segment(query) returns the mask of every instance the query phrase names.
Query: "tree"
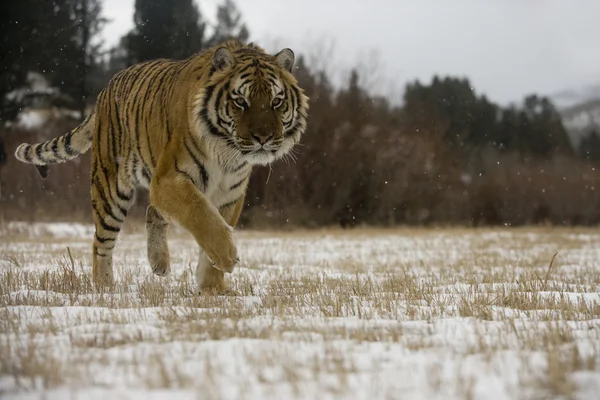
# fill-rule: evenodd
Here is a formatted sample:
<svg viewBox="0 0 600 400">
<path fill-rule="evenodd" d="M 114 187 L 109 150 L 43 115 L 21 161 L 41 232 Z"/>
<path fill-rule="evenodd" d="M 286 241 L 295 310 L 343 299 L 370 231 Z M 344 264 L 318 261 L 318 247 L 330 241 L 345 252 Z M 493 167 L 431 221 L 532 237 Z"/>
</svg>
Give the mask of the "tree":
<svg viewBox="0 0 600 400">
<path fill-rule="evenodd" d="M 510 150 L 525 151 L 526 147 L 521 143 L 523 135 L 521 133 L 524 129 L 523 121 L 525 117 L 522 114 L 516 107 L 511 106 L 502 110 L 496 138 L 497 147 L 501 150 Z"/>
<path fill-rule="evenodd" d="M 2 2 L 2 12 L 0 12 L 0 21 L 3 28 L 3 33 L 0 37 L 0 97 L 0 120 L 11 120 L 15 118 L 21 105 L 6 99 L 6 94 L 24 85 L 28 71 L 35 71 L 45 73 L 49 78 L 53 71 L 53 67 L 60 59 L 60 47 L 69 41 L 65 37 L 64 31 L 54 32 L 50 26 L 50 22 L 60 19 L 63 25 L 68 25 L 65 20 L 65 13 L 61 11 L 60 6 L 56 7 L 50 2 L 42 2 L 34 0 L 25 0 L 16 2 Z"/>
<path fill-rule="evenodd" d="M 1 135 L 0 136 L 0 167 L 1 167 L 6 163 L 8 156 L 7 158 L 7 153 L 5 148 L 4 141 Z"/>
<path fill-rule="evenodd" d="M 109 80 L 115 73 L 132 65 L 135 63 L 134 59 L 135 55 L 132 51 L 136 39 L 135 32 L 131 31 L 122 37 L 117 45 L 108 51 L 109 56 L 107 64 L 105 67 L 107 80 Z"/>
<path fill-rule="evenodd" d="M 88 98 L 92 92 L 98 91 L 92 89 L 90 76 L 97 72 L 97 68 L 101 51 L 102 42 L 96 39 L 101 32 L 103 25 L 108 21 L 101 17 L 102 6 L 100 0 L 71 0 L 73 13 L 73 26 L 74 30 L 73 39 L 75 43 L 75 50 L 70 67 L 74 70 L 78 71 L 75 87 L 73 89 L 74 96 L 78 104 L 81 118 L 85 118 L 85 110 Z"/>
<path fill-rule="evenodd" d="M 432 84 L 425 86 L 417 82 L 407 85 L 404 97 L 404 113 L 408 130 L 443 138 L 447 144 L 455 148 L 476 149 L 492 146 L 500 150 L 516 151 L 525 154 L 547 157 L 557 150 L 569 155 L 572 151 L 566 131 L 563 126 L 559 114 L 549 99 L 533 95 L 525 98 L 522 108 L 509 107 L 504 109 L 491 102 L 484 96 L 477 96 L 467 79 L 433 77 Z"/>
<path fill-rule="evenodd" d="M 217 21 L 210 39 L 206 37 L 206 24 L 203 20 L 200 10 L 192 0 L 135 0 L 134 25 L 133 30 L 123 37 L 118 46 L 111 50 L 110 61 L 108 67 L 109 75 L 121 69 L 136 63 L 160 58 L 177 59 L 184 59 L 206 48 L 230 39 L 236 39 L 242 42 L 246 42 L 249 36 L 249 32 L 241 17 L 240 13 L 232 0 L 226 0 L 217 8 Z"/>
<path fill-rule="evenodd" d="M 163 0 L 136 0 L 135 4 L 134 21 L 135 27 L 126 37 L 122 43 L 127 47 L 128 57 L 127 63 L 131 64 L 159 58 L 183 59 L 201 50 L 205 47 L 204 35 L 205 25 L 202 21 L 200 11 L 192 0 L 181 0 L 177 1 Z"/>
<path fill-rule="evenodd" d="M 86 83 L 87 76 L 97 59 L 100 45 L 97 39 L 104 21 L 100 16 L 101 10 L 100 0 L 56 0 L 52 1 L 25 0 L 16 2 L 3 2 L 4 12 L 0 13 L 5 33 L 1 35 L 0 82 L 0 118 L 9 120 L 14 118 L 22 105 L 6 103 L 6 93 L 23 86 L 28 72 L 37 72 L 43 74 L 52 84 L 76 99 L 80 109 L 83 109 L 88 90 Z"/>
<path fill-rule="evenodd" d="M 596 162 L 600 161 L 600 135 L 595 131 L 591 131 L 587 136 L 583 137 L 580 143 L 579 149 L 579 153 L 580 157 L 590 161 L 594 161 Z"/>
<path fill-rule="evenodd" d="M 199 9 L 194 3 L 190 4 L 184 1 L 176 1 L 174 9 L 175 29 L 173 29 L 172 36 L 173 59 L 184 59 L 206 47 L 205 32 L 206 24 L 202 21 Z"/>
<path fill-rule="evenodd" d="M 212 46 L 222 43 L 228 40 L 237 40 L 243 43 L 247 41 L 249 37 L 249 32 L 246 26 L 242 21 L 242 17 L 235 4 L 232 0 L 224 0 L 222 4 L 218 7 L 217 14 L 217 22 L 213 33 L 208 44 Z"/>
<path fill-rule="evenodd" d="M 135 0 L 134 23 L 134 29 L 129 37 L 128 45 L 130 46 L 129 51 L 135 63 L 150 60 L 155 58 L 170 57 L 170 32 L 174 24 L 173 7 L 173 2 L 161 0 L 157 1 L 153 0 Z"/>
<path fill-rule="evenodd" d="M 563 125 L 560 117 L 554 106 L 548 98 L 532 95 L 525 97 L 523 111 L 523 124 L 528 128 L 522 132 L 524 135 L 523 140 L 526 146 L 525 150 L 533 154 L 548 157 L 557 152 L 562 152 L 571 155 L 572 150 L 567 133 Z"/>
<path fill-rule="evenodd" d="M 480 147 L 490 144 L 495 147 L 502 149 L 499 136 L 500 108 L 495 104 L 487 100 L 486 96 L 482 96 L 475 101 L 470 117 L 469 132 L 467 139 L 468 143 Z"/>
<path fill-rule="evenodd" d="M 461 147 L 468 145 L 481 145 L 491 142 L 491 127 L 495 122 L 495 106 L 487 101 L 486 97 L 478 98 L 473 90 L 469 81 L 465 79 L 447 77 L 442 79 L 436 76 L 428 87 L 417 82 L 407 85 L 404 97 L 407 123 L 412 130 L 443 137 L 449 145 Z"/>
<path fill-rule="evenodd" d="M 335 132 L 332 153 L 335 158 L 339 168 L 333 176 L 336 183 L 334 199 L 338 220 L 342 226 L 352 226 L 368 219 L 369 214 L 371 213 L 373 198 L 369 196 L 369 188 L 373 181 L 374 165 L 377 152 L 374 146 L 379 133 L 378 122 L 373 119 L 373 100 L 360 84 L 360 76 L 357 70 L 353 69 L 350 73 L 347 86 L 338 95 L 336 101 L 337 114 L 341 124 Z"/>
</svg>

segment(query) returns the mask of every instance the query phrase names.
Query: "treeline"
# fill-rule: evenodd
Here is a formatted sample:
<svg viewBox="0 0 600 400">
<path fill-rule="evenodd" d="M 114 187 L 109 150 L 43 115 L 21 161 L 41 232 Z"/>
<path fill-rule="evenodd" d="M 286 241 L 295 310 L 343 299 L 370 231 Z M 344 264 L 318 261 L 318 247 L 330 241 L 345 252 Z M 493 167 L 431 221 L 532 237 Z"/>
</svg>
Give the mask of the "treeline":
<svg viewBox="0 0 600 400">
<path fill-rule="evenodd" d="M 59 87 L 64 96 L 56 100 L 61 101 L 83 113 L 86 102 L 93 101 L 93 96 L 104 82 L 97 81 L 102 75 L 101 51 L 102 43 L 98 36 L 107 21 L 101 15 L 101 0 L 21 0 L 2 2 L 0 9 L 0 21 L 3 31 L 0 37 L 0 112 L 0 121 L 6 122 L 14 119 L 22 107 L 21 99 L 15 96 L 7 97 L 8 93 L 20 88 L 25 84 L 28 72 L 37 72 L 43 74 L 53 86 Z"/>
<path fill-rule="evenodd" d="M 4 31 L 0 38 L 0 121 L 12 121 L 24 105 L 19 98 L 8 94 L 26 85 L 28 71 L 42 73 L 52 87 L 58 87 L 63 96 L 59 99 L 52 99 L 54 104 L 71 107 L 81 112 L 81 120 L 87 106 L 92 106 L 98 93 L 116 72 L 136 63 L 157 58 L 182 59 L 222 41 L 233 38 L 247 41 L 249 34 L 233 1 L 224 0 L 217 10 L 216 23 L 207 34 L 207 23 L 195 2 L 191 0 L 135 0 L 134 28 L 122 38 L 119 45 L 105 51 L 100 33 L 109 21 L 102 16 L 102 0 L 21 0 L 1 3 L 0 20 Z"/>
<path fill-rule="evenodd" d="M 599 197 L 595 185 L 600 154 L 600 138 L 595 133 L 583 140 L 579 148 L 573 148 L 557 111 L 549 99 L 532 94 L 517 105 L 503 107 L 478 94 L 466 78 L 435 77 L 429 82 L 411 82 L 406 85 L 401 106 L 392 104 L 385 98 L 375 96 L 362 84 L 359 70 L 353 70 L 342 87 L 334 87 L 327 73 L 307 64 L 305 56 L 299 55 L 294 74 L 311 99 L 308 129 L 292 157 L 269 168 L 256 168 L 252 178 L 242 222 L 247 226 L 287 226 L 433 224 L 596 224 L 600 217 Z M 41 71 L 83 107 L 116 71 L 137 62 L 160 57 L 181 59 L 212 45 L 231 38 L 248 41 L 249 32 L 233 2 L 226 0 L 219 6 L 215 24 L 210 24 L 193 1 L 135 0 L 134 29 L 123 37 L 118 46 L 103 54 L 99 52 L 97 30 L 89 29 L 87 36 L 82 33 L 80 14 L 70 11 L 70 24 L 44 16 L 44 35 L 64 29 L 64 42 L 80 49 L 84 36 L 89 39 L 84 64 L 70 64 L 57 56 L 57 63 L 45 68 L 47 60 L 36 58 L 36 44 L 22 33 L 13 50 L 21 45 L 19 56 L 1 60 L 1 73 L 11 75 L 1 93 L 22 84 L 23 71 Z M 33 170 L 8 157 L 6 166 L 0 169 L 0 217 L 11 219 L 28 217 L 32 219 L 89 218 L 89 183 L 87 160 L 54 167 L 49 179 L 42 183 Z M 59 134 L 77 123 L 56 121 L 43 130 L 31 132 L 13 127 L 2 132 L 6 152 L 11 153 L 19 142 L 45 139 Z M 86 4 L 85 10 L 101 10 L 99 0 L 60 0 L 53 3 Z M 98 27 L 105 23 L 100 12 L 86 12 L 86 19 Z M 63 77 L 63 69 L 74 76 L 79 67 L 85 70 L 77 84 Z M 138 216 L 142 214 L 146 196 L 139 196 Z M 46 46 L 57 46 L 55 36 Z"/>
<path fill-rule="evenodd" d="M 576 156 L 555 108 L 548 99 L 532 95 L 525 98 L 521 104 L 502 107 L 477 94 L 467 79 L 434 77 L 429 83 L 412 82 L 406 85 L 402 106 L 393 106 L 386 99 L 372 96 L 366 87 L 361 87 L 359 73 L 353 70 L 344 88 L 335 91 L 325 73 L 310 70 L 301 57 L 296 74 L 311 98 L 310 124 L 294 163 L 259 172 L 252 179 L 250 222 L 262 221 L 268 216 L 280 223 L 290 219 L 296 224 L 353 226 L 357 224 L 393 225 L 398 224 L 508 224 L 512 225 L 545 223 L 562 224 L 597 224 L 600 213 L 596 205 L 599 199 L 594 181 L 599 177 L 596 165 Z"/>
</svg>

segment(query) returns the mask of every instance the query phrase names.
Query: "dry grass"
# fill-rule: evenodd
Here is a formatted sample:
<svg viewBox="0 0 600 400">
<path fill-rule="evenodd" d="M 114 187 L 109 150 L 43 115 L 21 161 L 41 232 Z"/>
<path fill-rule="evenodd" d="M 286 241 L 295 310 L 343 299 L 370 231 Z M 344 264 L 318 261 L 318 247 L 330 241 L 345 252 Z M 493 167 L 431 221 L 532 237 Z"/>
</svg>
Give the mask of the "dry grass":
<svg viewBox="0 0 600 400">
<path fill-rule="evenodd" d="M 197 249 L 188 236 L 175 232 L 170 243 L 174 274 L 163 280 L 152 275 L 146 261 L 144 233 L 133 228 L 121 237 L 115 260 L 118 283 L 104 292 L 95 291 L 90 281 L 89 237 L 67 234 L 56 238 L 47 230 L 4 227 L 0 239 L 0 395 L 16 398 L 25 392 L 42 393 L 49 398 L 61 398 L 74 391 L 84 398 L 116 388 L 127 388 L 131 396 L 168 391 L 170 396 L 186 398 L 460 398 L 533 398 L 590 396 L 600 388 L 600 296 L 599 235 L 591 230 L 553 229 L 512 229 L 496 230 L 441 229 L 274 232 L 244 232 L 237 234 L 244 265 L 229 278 L 240 297 L 196 297 L 193 270 Z"/>
</svg>

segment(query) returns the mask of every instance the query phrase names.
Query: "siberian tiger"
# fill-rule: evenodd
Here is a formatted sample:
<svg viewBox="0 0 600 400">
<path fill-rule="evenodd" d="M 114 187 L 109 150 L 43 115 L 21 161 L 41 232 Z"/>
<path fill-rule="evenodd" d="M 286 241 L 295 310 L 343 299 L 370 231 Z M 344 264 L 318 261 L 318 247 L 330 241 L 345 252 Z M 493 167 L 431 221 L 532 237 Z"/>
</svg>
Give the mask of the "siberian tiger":
<svg viewBox="0 0 600 400">
<path fill-rule="evenodd" d="M 92 274 L 95 285 L 113 284 L 112 254 L 120 229 L 133 202 L 136 187 L 149 188 L 150 204 L 146 211 L 147 253 L 150 266 L 155 274 L 163 276 L 169 273 L 170 265 L 166 234 L 169 223 L 177 223 L 191 233 L 200 247 L 196 277 L 200 292 L 228 293 L 223 274 L 231 272 L 239 259 L 232 232 L 242 210 L 247 186 L 253 165 L 266 165 L 284 156 L 300 140 L 307 123 L 308 99 L 291 73 L 295 54 L 287 48 L 272 56 L 258 46 L 228 42 L 181 61 L 160 59 L 135 65 L 116 74 L 98 96 L 95 110 L 73 131 L 43 143 L 19 145 L 15 154 L 19 160 L 36 166 L 43 178 L 47 176 L 47 164 L 66 162 L 91 149 L 91 196 L 95 227 Z"/>
</svg>

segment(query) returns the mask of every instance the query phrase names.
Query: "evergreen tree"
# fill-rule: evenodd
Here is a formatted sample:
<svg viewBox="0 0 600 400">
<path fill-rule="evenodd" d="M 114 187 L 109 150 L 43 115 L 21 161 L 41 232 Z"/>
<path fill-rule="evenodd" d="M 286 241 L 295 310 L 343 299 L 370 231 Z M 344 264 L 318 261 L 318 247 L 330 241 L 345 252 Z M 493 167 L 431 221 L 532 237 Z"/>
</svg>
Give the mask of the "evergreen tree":
<svg viewBox="0 0 600 400">
<path fill-rule="evenodd" d="M 563 125 L 560 117 L 554 106 L 548 98 L 532 95 L 526 97 L 524 103 L 524 110 L 529 122 L 528 137 L 529 149 L 532 153 L 548 157 L 553 153 L 558 151 L 563 153 L 572 154 L 572 148 L 566 131 Z"/>
<path fill-rule="evenodd" d="M 596 162 L 600 161 L 600 136 L 596 131 L 592 131 L 580 141 L 579 152 L 580 157 L 587 160 Z"/>
<path fill-rule="evenodd" d="M 475 101 L 470 117 L 469 132 L 467 139 L 469 143 L 475 146 L 481 146 L 490 145 L 502 149 L 500 145 L 499 130 L 499 120 L 500 108 L 483 96 Z"/>
<path fill-rule="evenodd" d="M 242 21 L 242 17 L 235 4 L 232 0 L 224 0 L 222 4 L 218 7 L 217 14 L 217 23 L 209 42 L 210 46 L 213 46 L 228 40 L 237 40 L 245 44 L 249 37 L 249 32 L 246 26 Z"/>
<path fill-rule="evenodd" d="M 173 2 L 162 0 L 136 0 L 134 12 L 134 29 L 130 35 L 128 45 L 130 46 L 129 51 L 135 63 L 163 57 L 168 58 L 170 55 L 170 32 L 174 24 L 173 6 Z"/>
<path fill-rule="evenodd" d="M 36 0 L 2 2 L 2 11 L 0 17 L 3 33 L 0 37 L 0 96 L 0 119 L 5 120 L 11 120 L 16 116 L 19 110 L 20 104 L 6 99 L 6 94 L 11 91 L 24 85 L 28 72 L 33 71 L 43 73 L 50 79 L 55 66 L 61 59 L 61 49 L 69 47 L 69 39 L 65 34 L 64 30 L 54 31 L 52 22 L 59 22 L 64 26 L 68 26 L 68 16 L 64 11 L 66 7 Z"/>
<path fill-rule="evenodd" d="M 71 0 L 73 28 L 74 53 L 70 63 L 66 63 L 70 74 L 73 75 L 73 71 L 77 71 L 76 78 L 72 89 L 72 93 L 77 102 L 81 118 L 85 118 L 85 110 L 88 99 L 91 94 L 95 94 L 99 91 L 97 85 L 93 85 L 91 76 L 98 74 L 100 60 L 102 41 L 94 40 L 100 33 L 103 26 L 107 21 L 101 17 L 102 6 L 100 0 Z"/>
<path fill-rule="evenodd" d="M 485 96 L 477 97 L 468 80 L 464 79 L 435 77 L 428 87 L 417 82 L 407 85 L 404 97 L 404 113 L 408 130 L 441 137 L 451 146 L 461 148 L 465 147 L 478 148 L 493 146 L 501 150 L 517 151 L 521 153 L 546 157 L 557 151 L 567 154 L 573 153 L 566 133 L 559 115 L 552 103 L 546 97 L 527 96 L 521 109 L 511 107 L 503 109 L 488 101 Z"/>
<path fill-rule="evenodd" d="M 174 28 L 171 37 L 172 40 L 173 58 L 178 59 L 184 59 L 195 53 L 200 51 L 206 47 L 205 38 L 205 32 L 206 24 L 202 21 L 199 9 L 193 2 L 189 3 L 184 1 L 177 1 L 175 5 L 174 10 L 175 30 Z"/>
<path fill-rule="evenodd" d="M 348 81 L 347 87 L 339 93 L 337 101 L 339 105 L 343 104 L 340 117 L 346 122 L 350 123 L 354 129 L 360 130 L 364 126 L 368 113 L 368 95 L 364 89 L 360 87 L 358 70 L 352 69 Z"/>
<path fill-rule="evenodd" d="M 28 72 L 40 72 L 54 85 L 77 100 L 80 110 L 88 91 L 86 77 L 99 55 L 99 44 L 96 38 L 104 21 L 100 16 L 101 9 L 99 0 L 56 0 L 52 1 L 32 0 L 24 0 L 16 2 L 3 2 L 4 12 L 0 13 L 5 33 L 1 35 L 0 60 L 0 119 L 11 119 L 15 117 L 20 105 L 7 103 L 5 95 L 16 88 L 23 86 Z"/>
<path fill-rule="evenodd" d="M 105 66 L 105 75 L 107 81 L 119 71 L 133 64 L 133 56 L 130 52 L 132 45 L 130 44 L 132 36 L 132 31 L 122 37 L 117 45 L 108 50 L 108 60 Z"/>
<path fill-rule="evenodd" d="M 6 165 L 7 158 L 8 158 L 4 143 L 4 141 L 1 135 L 0 136 L 0 167 L 2 167 L 5 163 Z"/>
<path fill-rule="evenodd" d="M 417 82 L 407 85 L 404 97 L 407 123 L 411 130 L 425 132 L 443 137 L 448 144 L 460 147 L 470 144 L 480 145 L 491 141 L 491 127 L 494 123 L 496 111 L 494 105 L 490 103 L 484 98 L 477 98 L 468 80 L 448 77 L 441 79 L 436 76 L 428 87 Z"/>
<path fill-rule="evenodd" d="M 3 103 L 6 94 L 22 84 L 25 80 L 26 68 L 23 62 L 24 56 L 21 48 L 26 39 L 25 31 L 29 31 L 33 28 L 32 13 L 28 14 L 24 12 L 28 2 L 25 0 L 21 2 L 1 2 L 0 7 L 0 26 L 2 26 L 3 33 L 0 37 L 0 67 L 0 103 Z M 5 104 L 0 109 L 0 119 L 5 119 L 7 111 Z"/>
<path fill-rule="evenodd" d="M 205 25 L 202 21 L 199 9 L 192 0 L 181 0 L 177 1 L 165 0 L 136 0 L 135 4 L 134 21 L 135 27 L 122 44 L 126 45 L 129 55 L 127 60 L 129 64 L 160 58 L 183 59 L 199 51 L 205 47 L 204 36 Z"/>
<path fill-rule="evenodd" d="M 513 105 L 502 110 L 496 141 L 497 147 L 501 150 L 510 150 L 525 151 L 525 146 L 520 141 L 523 135 L 520 133 L 524 128 L 523 122 L 524 116 Z"/>
</svg>

